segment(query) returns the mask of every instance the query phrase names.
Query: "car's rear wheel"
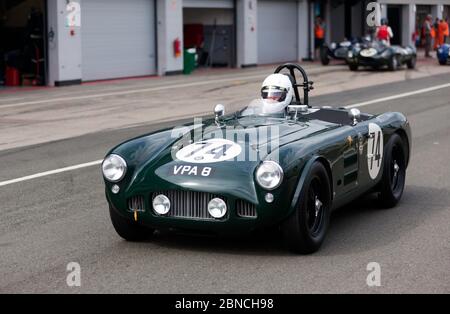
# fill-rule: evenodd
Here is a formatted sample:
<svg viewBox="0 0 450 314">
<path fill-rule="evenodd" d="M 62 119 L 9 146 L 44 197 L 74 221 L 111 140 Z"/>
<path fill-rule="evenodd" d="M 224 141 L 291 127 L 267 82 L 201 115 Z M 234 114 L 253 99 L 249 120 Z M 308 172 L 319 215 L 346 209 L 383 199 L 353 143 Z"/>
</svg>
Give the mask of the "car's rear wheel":
<svg viewBox="0 0 450 314">
<path fill-rule="evenodd" d="M 321 61 L 322 65 L 326 66 L 327 65 L 330 63 L 330 59 L 328 55 L 328 47 L 322 47 L 320 50 Z"/>
<path fill-rule="evenodd" d="M 134 242 L 143 241 L 151 238 L 155 230 L 144 227 L 138 224 L 131 220 L 121 216 L 119 213 L 110 206 L 109 210 L 111 219 L 113 226 L 116 231 L 118 235 L 127 241 Z"/>
<path fill-rule="evenodd" d="M 406 178 L 406 147 L 399 135 L 393 134 L 386 147 L 383 171 L 383 176 L 380 185 L 380 190 L 379 199 L 383 208 L 391 208 L 397 205 L 403 194 Z"/>
<path fill-rule="evenodd" d="M 320 162 L 316 162 L 313 166 L 304 183 L 299 203 L 295 211 L 285 223 L 282 227 L 283 235 L 286 243 L 291 251 L 303 254 L 310 254 L 316 252 L 321 246 L 325 238 L 329 225 L 331 202 L 331 194 L 330 181 L 326 169 Z"/>
<path fill-rule="evenodd" d="M 412 56 L 410 60 L 407 61 L 407 65 L 408 69 L 414 69 L 416 65 L 416 56 Z"/>
<path fill-rule="evenodd" d="M 350 71 L 357 71 L 359 67 L 358 64 L 355 64 L 349 63 L 349 67 Z"/>
</svg>

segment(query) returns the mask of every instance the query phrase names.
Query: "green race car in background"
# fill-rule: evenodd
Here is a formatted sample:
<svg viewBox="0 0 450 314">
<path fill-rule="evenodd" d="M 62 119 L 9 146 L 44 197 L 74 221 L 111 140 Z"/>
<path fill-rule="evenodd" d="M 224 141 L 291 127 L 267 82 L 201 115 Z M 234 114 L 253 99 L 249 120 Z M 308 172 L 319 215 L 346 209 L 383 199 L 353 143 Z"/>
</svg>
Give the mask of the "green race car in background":
<svg viewBox="0 0 450 314">
<path fill-rule="evenodd" d="M 346 61 L 351 71 L 357 71 L 359 67 L 370 67 L 376 70 L 386 67 L 391 71 L 395 71 L 405 65 L 406 65 L 408 69 L 413 69 L 416 67 L 417 53 L 415 47 L 409 46 L 404 47 L 396 45 L 389 45 L 384 42 L 369 38 L 363 39 L 361 43 L 357 43 L 349 49 Z"/>
<path fill-rule="evenodd" d="M 215 109 L 215 118 L 158 131 L 128 141 L 112 149 L 107 155 L 102 166 L 112 223 L 118 234 L 126 240 L 137 241 L 149 238 L 155 230 L 170 229 L 220 235 L 239 234 L 279 224 L 289 249 L 305 254 L 317 251 L 323 242 L 329 226 L 331 211 L 349 203 L 364 194 L 372 192 L 379 193 L 380 206 L 393 208 L 402 197 L 411 147 L 411 136 L 409 123 L 403 114 L 392 112 L 376 115 L 362 114 L 356 109 L 336 109 L 328 107 L 309 107 L 308 94 L 313 87 L 303 69 L 295 64 L 286 64 L 279 67 L 274 73 L 286 73 L 292 81 L 296 99 L 283 114 L 268 115 L 258 112 L 257 107 L 251 105 L 242 111 L 224 116 L 224 106 L 218 105 Z M 296 70 L 301 72 L 303 83 L 297 83 Z M 299 93 L 299 86 L 303 91 L 303 98 Z"/>
</svg>

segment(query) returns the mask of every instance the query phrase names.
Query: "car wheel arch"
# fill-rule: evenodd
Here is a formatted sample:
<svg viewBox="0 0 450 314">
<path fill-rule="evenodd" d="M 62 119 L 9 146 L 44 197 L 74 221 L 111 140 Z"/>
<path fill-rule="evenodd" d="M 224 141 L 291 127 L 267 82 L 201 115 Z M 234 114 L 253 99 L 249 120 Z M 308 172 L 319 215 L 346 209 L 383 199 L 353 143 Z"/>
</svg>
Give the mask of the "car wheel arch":
<svg viewBox="0 0 450 314">
<path fill-rule="evenodd" d="M 402 140 L 402 141 L 404 144 L 405 153 L 406 167 L 408 167 L 410 159 L 410 146 L 408 137 L 406 131 L 402 129 L 397 129 L 399 130 L 396 130 L 395 134 L 399 135 Z"/>
<path fill-rule="evenodd" d="M 303 168 L 299 177 L 291 203 L 291 207 L 289 211 L 289 216 L 294 211 L 298 203 L 304 188 L 304 183 L 313 165 L 317 162 L 321 163 L 324 167 L 326 171 L 329 178 L 330 185 L 331 201 L 333 201 L 334 197 L 333 179 L 331 167 L 330 163 L 325 157 L 321 156 L 312 156 Z"/>
</svg>

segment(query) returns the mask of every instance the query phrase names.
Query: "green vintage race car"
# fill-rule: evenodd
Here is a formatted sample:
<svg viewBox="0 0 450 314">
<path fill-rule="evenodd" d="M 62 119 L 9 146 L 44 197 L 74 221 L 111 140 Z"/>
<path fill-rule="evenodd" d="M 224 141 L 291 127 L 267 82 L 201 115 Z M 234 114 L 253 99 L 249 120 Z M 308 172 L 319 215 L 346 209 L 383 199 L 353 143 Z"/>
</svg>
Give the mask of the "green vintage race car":
<svg viewBox="0 0 450 314">
<path fill-rule="evenodd" d="M 312 107 L 308 105 L 308 94 L 313 85 L 302 68 L 295 64 L 285 64 L 276 69 L 275 73 L 286 75 L 292 83 L 294 95 L 291 104 L 282 112 L 268 114 L 258 110 L 258 102 L 230 115 L 225 115 L 223 105 L 215 106 L 215 117 L 159 131 L 130 140 L 112 149 L 105 158 L 102 167 L 112 224 L 119 235 L 130 242 L 148 239 L 156 229 L 182 230 L 208 234 L 233 235 L 276 225 L 280 227 L 288 246 L 292 251 L 305 254 L 317 251 L 323 242 L 328 229 L 331 211 L 351 202 L 363 194 L 374 192 L 379 194 L 380 206 L 393 208 L 402 197 L 411 146 L 410 124 L 403 114 L 391 112 L 378 115 L 361 114 L 357 109 L 336 109 L 328 107 Z M 296 70 L 300 72 L 303 82 L 298 83 Z M 300 98 L 299 86 L 304 92 Z"/>
</svg>

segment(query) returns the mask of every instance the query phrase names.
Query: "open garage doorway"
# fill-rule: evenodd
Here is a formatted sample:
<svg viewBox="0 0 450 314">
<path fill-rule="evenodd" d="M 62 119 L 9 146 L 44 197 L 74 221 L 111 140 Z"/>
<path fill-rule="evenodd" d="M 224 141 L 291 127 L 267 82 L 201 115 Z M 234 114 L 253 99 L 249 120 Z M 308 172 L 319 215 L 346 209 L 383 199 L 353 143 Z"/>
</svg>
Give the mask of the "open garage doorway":
<svg viewBox="0 0 450 314">
<path fill-rule="evenodd" d="M 46 22 L 46 0 L 0 0 L 0 88 L 24 86 L 39 86 L 46 85 L 46 63 L 47 59 Z"/>
<path fill-rule="evenodd" d="M 222 7 L 217 6 L 217 4 L 211 1 L 203 1 L 195 2 L 185 1 L 183 11 L 184 37 L 184 49 L 196 48 L 196 53 L 197 65 L 200 67 L 234 67 L 236 63 L 235 40 L 235 17 L 234 2 L 230 1 L 218 2 Z"/>
<path fill-rule="evenodd" d="M 387 10 L 387 17 L 389 25 L 392 29 L 394 36 L 391 40 L 391 44 L 394 45 L 401 45 L 402 43 L 402 7 L 399 5 L 388 5 Z"/>
</svg>

